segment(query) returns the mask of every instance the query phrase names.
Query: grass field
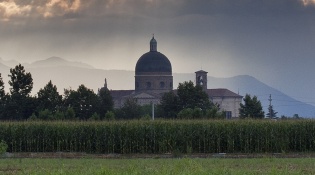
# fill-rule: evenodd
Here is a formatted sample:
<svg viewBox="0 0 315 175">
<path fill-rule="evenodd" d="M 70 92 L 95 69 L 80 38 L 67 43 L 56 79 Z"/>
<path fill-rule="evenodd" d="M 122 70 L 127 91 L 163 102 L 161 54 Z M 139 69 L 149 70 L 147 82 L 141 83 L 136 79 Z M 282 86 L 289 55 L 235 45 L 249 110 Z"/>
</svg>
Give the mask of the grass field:
<svg viewBox="0 0 315 175">
<path fill-rule="evenodd" d="M 90 158 L 72 159 L 43 159 L 15 158 L 13 159 L 0 159 L 0 174 L 34 174 L 39 175 L 56 174 L 60 175 L 67 174 L 91 174 L 95 175 L 100 174 L 137 174 L 141 175 L 146 174 L 197 174 L 219 174 L 271 174 L 277 175 L 286 174 L 315 174 L 315 158 L 258 158 L 246 159 L 208 158 L 209 159 L 195 158 L 169 159 L 94 159 Z"/>
</svg>

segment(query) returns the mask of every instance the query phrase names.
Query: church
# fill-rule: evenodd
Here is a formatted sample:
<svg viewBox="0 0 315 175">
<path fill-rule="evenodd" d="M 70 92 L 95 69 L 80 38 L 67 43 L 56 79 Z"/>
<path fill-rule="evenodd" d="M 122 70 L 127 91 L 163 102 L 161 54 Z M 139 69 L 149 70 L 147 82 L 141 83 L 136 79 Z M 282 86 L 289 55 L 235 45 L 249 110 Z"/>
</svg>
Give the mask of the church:
<svg viewBox="0 0 315 175">
<path fill-rule="evenodd" d="M 115 108 L 121 108 L 127 98 L 136 98 L 139 105 L 144 105 L 153 103 L 158 105 L 164 93 L 168 92 L 173 90 L 173 84 L 172 67 L 171 63 L 167 57 L 163 54 L 157 51 L 157 42 L 153 35 L 150 41 L 150 51 L 142 55 L 138 60 L 136 64 L 135 71 L 135 90 L 111 90 L 110 92 L 113 98 Z M 200 85 L 203 89 L 208 95 L 210 100 L 215 104 L 218 104 L 222 110 L 226 111 L 226 118 L 235 118 L 239 116 L 239 109 L 242 98 L 243 97 L 227 89 L 207 89 L 207 71 L 200 70 L 195 72 L 196 76 L 196 85 Z"/>
</svg>

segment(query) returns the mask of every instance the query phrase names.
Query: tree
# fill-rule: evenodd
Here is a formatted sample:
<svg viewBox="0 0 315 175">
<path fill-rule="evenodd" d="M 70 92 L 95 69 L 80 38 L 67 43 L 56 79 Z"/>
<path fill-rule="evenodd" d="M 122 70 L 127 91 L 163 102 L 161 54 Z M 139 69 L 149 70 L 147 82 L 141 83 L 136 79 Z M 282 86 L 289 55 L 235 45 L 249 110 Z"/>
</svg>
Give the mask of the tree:
<svg viewBox="0 0 315 175">
<path fill-rule="evenodd" d="M 252 99 L 251 96 L 248 94 L 246 94 L 243 100 L 244 100 L 244 104 L 241 103 L 240 105 L 239 114 L 240 118 L 264 118 L 264 112 L 262 108 L 261 102 L 258 100 L 256 96 L 255 95 Z"/>
<path fill-rule="evenodd" d="M 5 95 L 4 84 L 3 80 L 1 76 L 1 72 L 0 74 L 0 99 L 1 101 L 3 97 L 4 98 Z"/>
<path fill-rule="evenodd" d="M 130 119 L 137 119 L 135 118 L 139 119 L 141 116 L 141 106 L 137 104 L 137 99 L 133 98 L 130 98 L 126 99 L 122 108 L 123 116 L 123 118 Z"/>
<path fill-rule="evenodd" d="M 30 73 L 26 73 L 23 66 L 20 64 L 15 67 L 16 68 L 10 69 L 10 73 L 8 76 L 10 77 L 9 84 L 11 86 L 10 91 L 11 95 L 6 95 L 5 98 L 5 106 L 2 115 L 2 119 L 13 120 L 17 120 L 26 119 L 32 115 L 36 107 L 35 100 L 35 98 L 33 98 L 29 95 L 33 87 L 33 81 L 32 77 Z"/>
<path fill-rule="evenodd" d="M 51 79 L 46 86 L 42 89 L 41 88 L 37 94 L 38 96 L 37 100 L 38 102 L 38 109 L 39 111 L 47 109 L 51 111 L 53 113 L 55 113 L 62 104 L 62 96 L 58 94 L 57 88 L 56 86 L 52 84 Z"/>
<path fill-rule="evenodd" d="M 176 118 L 177 115 L 180 110 L 179 105 L 179 100 L 177 95 L 172 91 L 168 92 L 163 95 L 159 105 L 158 106 L 159 109 L 163 109 L 161 111 L 161 117 L 170 118 Z"/>
<path fill-rule="evenodd" d="M 100 108 L 99 110 L 100 116 L 105 116 L 105 115 L 108 111 L 112 111 L 114 106 L 113 98 L 112 97 L 110 93 L 110 92 L 107 87 L 105 87 L 101 88 L 98 92 L 98 95 L 100 103 Z"/>
<path fill-rule="evenodd" d="M 268 109 L 268 113 L 266 115 L 267 118 L 273 119 L 277 117 L 276 114 L 279 112 L 275 112 L 273 108 L 273 105 L 269 105 Z"/>
<path fill-rule="evenodd" d="M 64 102 L 67 107 L 72 107 L 75 113 L 76 117 L 77 117 L 82 120 L 86 120 L 90 117 L 96 112 L 98 111 L 99 107 L 99 99 L 97 95 L 95 94 L 93 90 L 89 89 L 83 85 L 80 85 L 76 91 L 72 90 L 65 90 L 65 97 Z"/>
<path fill-rule="evenodd" d="M 219 109 L 218 105 L 214 105 L 211 109 L 207 109 L 206 112 L 205 118 L 206 117 L 208 119 L 225 119 L 226 117 L 226 112 L 224 111 L 220 111 L 220 107 Z"/>
<path fill-rule="evenodd" d="M 177 114 L 181 111 L 188 108 L 193 109 L 200 109 L 203 116 L 203 114 L 205 114 L 206 109 L 210 109 L 213 105 L 211 101 L 210 101 L 207 93 L 203 91 L 202 87 L 200 86 L 194 86 L 193 81 L 188 81 L 190 82 L 179 83 L 177 90 L 177 94 L 176 94 L 172 91 L 164 94 L 162 97 L 159 107 L 161 109 L 163 117 L 170 118 L 177 117 Z M 185 114 L 188 111 L 184 111 Z M 181 116 L 183 113 L 182 111 Z"/>
<path fill-rule="evenodd" d="M 179 105 L 180 109 L 191 108 L 191 109 L 198 108 L 202 109 L 203 111 L 209 108 L 211 108 L 211 103 L 208 96 L 206 92 L 203 91 L 201 86 L 194 86 L 193 82 L 191 81 L 188 82 L 180 83 L 177 89 L 177 93 L 179 100 Z"/>
<path fill-rule="evenodd" d="M 24 96 L 28 96 L 31 91 L 32 91 L 33 85 L 33 81 L 32 77 L 30 73 L 26 73 L 23 66 L 20 64 L 13 69 L 11 67 L 10 72 L 11 74 L 9 75 L 10 79 L 9 84 L 11 86 L 10 91 L 11 94 L 18 94 Z"/>
<path fill-rule="evenodd" d="M 115 115 L 113 111 L 107 111 L 105 115 L 105 120 L 110 121 L 111 120 L 115 120 Z"/>
<path fill-rule="evenodd" d="M 3 80 L 1 76 L 1 72 L 0 74 L 0 120 L 3 116 L 3 113 L 5 109 L 5 103 L 6 101 L 5 98 L 6 100 L 5 95 L 4 84 Z"/>
</svg>

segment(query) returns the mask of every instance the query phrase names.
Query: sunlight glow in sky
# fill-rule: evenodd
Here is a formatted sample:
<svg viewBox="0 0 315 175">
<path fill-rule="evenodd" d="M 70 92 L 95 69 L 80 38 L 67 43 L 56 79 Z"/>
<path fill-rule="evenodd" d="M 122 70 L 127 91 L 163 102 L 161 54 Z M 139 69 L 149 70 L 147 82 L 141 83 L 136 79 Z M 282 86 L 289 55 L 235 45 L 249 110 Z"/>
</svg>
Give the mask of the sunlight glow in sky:
<svg viewBox="0 0 315 175">
<path fill-rule="evenodd" d="M 22 63 L 29 63 L 55 56 L 69 60 L 87 63 L 99 69 L 133 70 L 136 63 L 140 56 L 149 50 L 149 42 L 154 32 L 158 43 L 158 50 L 169 58 L 173 67 L 173 72 L 190 73 L 201 68 L 208 71 L 210 76 L 225 77 L 246 74 L 251 75 L 275 87 L 285 87 L 287 93 L 309 92 L 308 87 L 315 87 L 314 73 L 315 57 L 314 53 L 315 37 L 315 0 L 0 0 L 0 34 L 1 38 L 0 57 L 4 60 L 16 60 Z M 308 84 L 300 87 L 291 86 L 292 79 L 297 84 Z"/>
<path fill-rule="evenodd" d="M 303 5 L 306 6 L 311 5 L 315 5 L 315 0 L 302 0 Z"/>
</svg>

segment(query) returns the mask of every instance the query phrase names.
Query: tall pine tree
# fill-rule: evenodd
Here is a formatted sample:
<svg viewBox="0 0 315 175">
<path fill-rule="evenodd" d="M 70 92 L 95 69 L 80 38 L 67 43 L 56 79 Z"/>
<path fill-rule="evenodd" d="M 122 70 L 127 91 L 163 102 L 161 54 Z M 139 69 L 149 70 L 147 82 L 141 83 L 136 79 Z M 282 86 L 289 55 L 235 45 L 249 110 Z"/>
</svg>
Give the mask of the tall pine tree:
<svg viewBox="0 0 315 175">
<path fill-rule="evenodd" d="M 248 94 L 246 94 L 243 100 L 244 100 L 244 104 L 241 103 L 240 106 L 239 112 L 240 118 L 254 118 L 259 119 L 264 118 L 264 112 L 262 108 L 261 102 L 260 102 L 255 95 L 253 98 Z"/>
</svg>

